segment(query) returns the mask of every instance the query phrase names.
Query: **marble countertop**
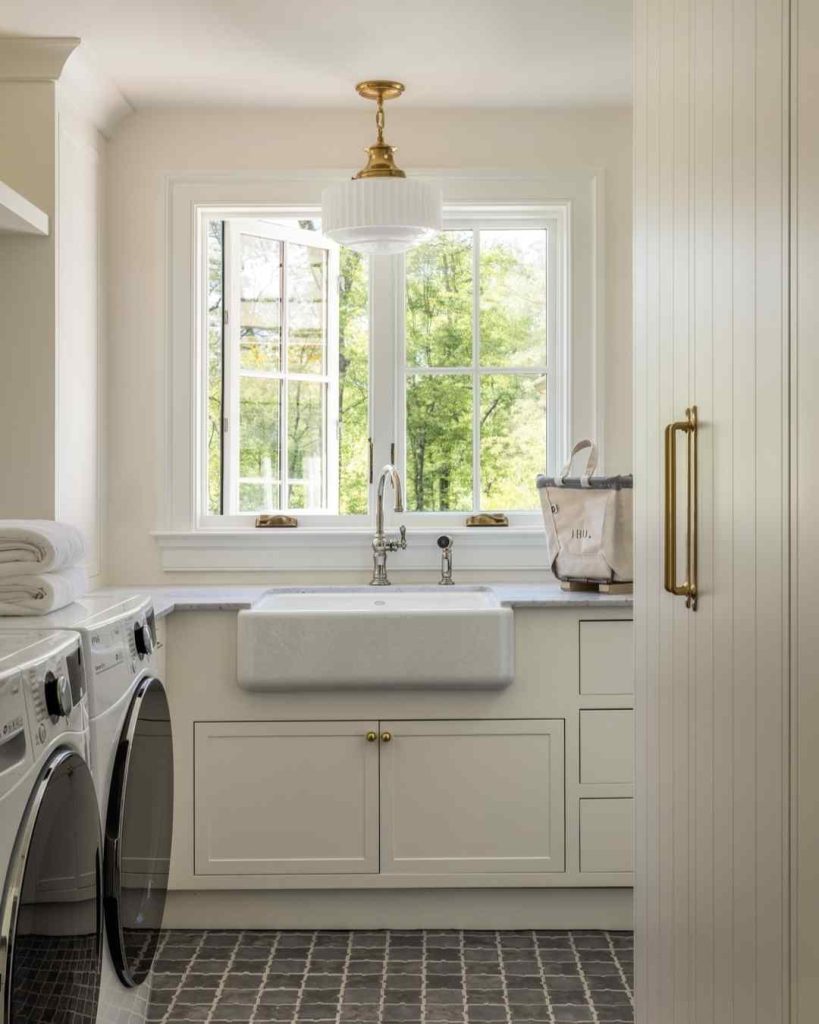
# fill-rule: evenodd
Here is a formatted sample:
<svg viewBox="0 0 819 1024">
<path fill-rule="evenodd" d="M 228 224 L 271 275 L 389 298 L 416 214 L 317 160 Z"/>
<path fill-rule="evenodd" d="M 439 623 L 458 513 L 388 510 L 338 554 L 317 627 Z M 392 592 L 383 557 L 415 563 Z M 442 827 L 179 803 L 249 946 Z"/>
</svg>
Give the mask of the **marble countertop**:
<svg viewBox="0 0 819 1024">
<path fill-rule="evenodd" d="M 276 592 L 337 589 L 333 587 L 210 585 L 184 587 L 163 586 L 102 588 L 94 592 L 95 596 L 109 596 L 113 599 L 122 599 L 135 594 L 151 595 L 156 615 L 161 617 L 176 611 L 236 611 L 249 608 L 261 595 L 269 591 Z M 487 584 L 504 606 L 515 608 L 631 608 L 633 601 L 632 594 L 611 595 L 586 592 L 565 592 L 557 582 L 541 583 L 507 583 Z"/>
</svg>

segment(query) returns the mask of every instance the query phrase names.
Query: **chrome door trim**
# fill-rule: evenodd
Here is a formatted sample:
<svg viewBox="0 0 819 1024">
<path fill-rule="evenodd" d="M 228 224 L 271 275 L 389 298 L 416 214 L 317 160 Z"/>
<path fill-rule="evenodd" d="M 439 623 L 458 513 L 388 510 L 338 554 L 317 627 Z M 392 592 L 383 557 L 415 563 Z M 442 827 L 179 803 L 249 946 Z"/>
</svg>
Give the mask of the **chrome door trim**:
<svg viewBox="0 0 819 1024">
<path fill-rule="evenodd" d="M 23 886 L 33 834 L 45 796 L 55 772 L 73 758 L 89 772 L 89 780 L 93 781 L 86 763 L 77 751 L 67 747 L 60 747 L 51 754 L 38 779 L 29 798 L 13 849 L 0 908 L 0 1024 L 11 1024 L 10 983 L 14 952 L 14 940 L 16 932 Z M 97 930 L 98 970 L 101 965 L 103 935 L 101 897 L 102 892 L 101 835 L 98 827 L 96 865 L 97 887 Z"/>
<path fill-rule="evenodd" d="M 109 950 L 118 976 L 123 985 L 132 989 L 142 983 L 148 974 L 136 978 L 128 962 L 123 925 L 123 916 L 120 909 L 122 874 L 122 830 L 125 817 L 126 790 L 134 739 L 143 701 L 152 687 L 158 686 L 167 700 L 167 693 L 161 679 L 147 674 L 139 683 L 132 699 L 119 739 L 111 778 L 106 815 L 103 858 L 103 906 Z"/>
</svg>

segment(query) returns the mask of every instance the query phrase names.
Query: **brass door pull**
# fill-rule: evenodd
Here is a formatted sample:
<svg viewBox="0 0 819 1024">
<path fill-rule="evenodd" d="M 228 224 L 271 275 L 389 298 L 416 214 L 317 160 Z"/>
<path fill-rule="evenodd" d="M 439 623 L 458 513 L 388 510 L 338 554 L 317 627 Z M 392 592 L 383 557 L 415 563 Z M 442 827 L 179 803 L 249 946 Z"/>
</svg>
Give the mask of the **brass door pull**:
<svg viewBox="0 0 819 1024">
<path fill-rule="evenodd" d="M 375 731 L 370 730 L 366 734 L 366 741 L 372 743 L 376 741 L 378 737 Z"/>
<path fill-rule="evenodd" d="M 686 410 L 686 419 L 669 424 L 665 429 L 665 510 L 664 587 L 669 593 L 686 598 L 686 607 L 695 611 L 697 607 L 697 565 L 698 547 L 697 528 L 698 506 L 698 476 L 697 439 L 698 427 L 697 406 L 692 406 Z M 686 578 L 682 583 L 677 583 L 677 475 L 676 436 L 678 432 L 684 433 L 687 439 Z"/>
<path fill-rule="evenodd" d="M 381 735 L 381 739 L 383 743 L 388 743 L 393 739 L 392 734 L 388 731 L 384 731 Z"/>
</svg>

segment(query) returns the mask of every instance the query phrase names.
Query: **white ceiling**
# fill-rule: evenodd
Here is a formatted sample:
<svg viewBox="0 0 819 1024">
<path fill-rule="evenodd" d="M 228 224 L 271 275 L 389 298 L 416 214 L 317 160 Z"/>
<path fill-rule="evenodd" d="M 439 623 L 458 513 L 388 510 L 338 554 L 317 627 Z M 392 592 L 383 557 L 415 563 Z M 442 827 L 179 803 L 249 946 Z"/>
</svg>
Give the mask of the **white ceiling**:
<svg viewBox="0 0 819 1024">
<path fill-rule="evenodd" d="M 360 103 L 351 87 L 361 78 L 390 77 L 406 82 L 404 105 L 498 107 L 628 104 L 631 96 L 631 0 L 291 0 L 0 0 L 0 34 L 81 36 L 87 57 L 114 81 L 133 106 L 179 105 L 333 106 Z"/>
</svg>

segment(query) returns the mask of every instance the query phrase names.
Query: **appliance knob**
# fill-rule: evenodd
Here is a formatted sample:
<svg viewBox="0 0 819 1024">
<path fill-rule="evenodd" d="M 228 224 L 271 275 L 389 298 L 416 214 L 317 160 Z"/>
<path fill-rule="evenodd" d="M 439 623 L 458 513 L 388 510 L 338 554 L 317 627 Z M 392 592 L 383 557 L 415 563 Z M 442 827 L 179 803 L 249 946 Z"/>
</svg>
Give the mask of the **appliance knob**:
<svg viewBox="0 0 819 1024">
<path fill-rule="evenodd" d="M 73 708 L 73 700 L 69 681 L 65 675 L 55 676 L 52 672 L 47 672 L 44 682 L 44 692 L 46 708 L 50 716 L 54 718 L 70 715 Z"/>
<path fill-rule="evenodd" d="M 142 624 L 136 623 L 134 627 L 134 633 L 136 649 L 141 659 L 151 655 L 154 649 L 154 642 L 152 633 L 150 627 L 147 623 Z"/>
</svg>

